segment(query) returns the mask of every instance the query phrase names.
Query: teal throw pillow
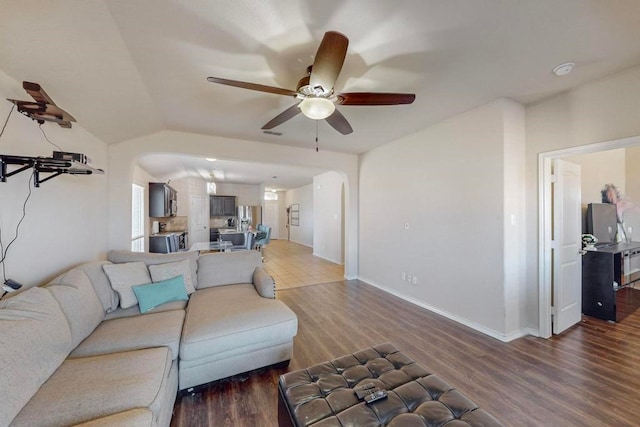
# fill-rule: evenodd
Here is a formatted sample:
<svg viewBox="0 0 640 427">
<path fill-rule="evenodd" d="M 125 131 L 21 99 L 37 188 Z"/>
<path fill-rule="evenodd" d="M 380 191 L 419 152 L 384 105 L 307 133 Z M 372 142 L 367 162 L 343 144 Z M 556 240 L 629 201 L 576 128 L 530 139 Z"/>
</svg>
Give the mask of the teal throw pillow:
<svg viewBox="0 0 640 427">
<path fill-rule="evenodd" d="M 160 305 L 173 301 L 177 301 L 181 300 L 188 301 L 188 295 L 186 291 L 183 276 L 180 275 L 173 278 L 153 283 L 138 285 L 132 287 L 139 304 L 140 312 L 144 313 L 149 311 Z"/>
</svg>

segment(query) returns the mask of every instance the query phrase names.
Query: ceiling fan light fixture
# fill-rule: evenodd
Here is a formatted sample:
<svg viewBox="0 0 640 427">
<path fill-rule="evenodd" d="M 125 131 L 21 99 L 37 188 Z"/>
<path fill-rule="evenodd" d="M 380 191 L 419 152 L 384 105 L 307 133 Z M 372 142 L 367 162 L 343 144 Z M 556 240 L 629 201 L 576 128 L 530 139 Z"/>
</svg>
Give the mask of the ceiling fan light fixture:
<svg viewBox="0 0 640 427">
<path fill-rule="evenodd" d="M 324 119 L 332 115 L 335 110 L 335 104 L 330 100 L 326 98 L 320 97 L 310 97 L 305 99 L 298 105 L 303 114 L 307 117 L 315 120 L 319 120 Z"/>
</svg>

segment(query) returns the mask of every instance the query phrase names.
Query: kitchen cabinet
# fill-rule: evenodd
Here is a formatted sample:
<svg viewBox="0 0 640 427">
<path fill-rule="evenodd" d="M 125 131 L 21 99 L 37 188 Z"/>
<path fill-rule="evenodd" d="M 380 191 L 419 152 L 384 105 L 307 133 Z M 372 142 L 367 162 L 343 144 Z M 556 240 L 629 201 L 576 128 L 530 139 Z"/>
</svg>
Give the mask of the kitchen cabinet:
<svg viewBox="0 0 640 427">
<path fill-rule="evenodd" d="M 177 211 L 177 191 L 165 183 L 149 183 L 149 217 L 171 217 L 176 215 Z"/>
<path fill-rule="evenodd" d="M 236 216 L 236 196 L 210 196 L 210 217 L 227 216 Z"/>
</svg>

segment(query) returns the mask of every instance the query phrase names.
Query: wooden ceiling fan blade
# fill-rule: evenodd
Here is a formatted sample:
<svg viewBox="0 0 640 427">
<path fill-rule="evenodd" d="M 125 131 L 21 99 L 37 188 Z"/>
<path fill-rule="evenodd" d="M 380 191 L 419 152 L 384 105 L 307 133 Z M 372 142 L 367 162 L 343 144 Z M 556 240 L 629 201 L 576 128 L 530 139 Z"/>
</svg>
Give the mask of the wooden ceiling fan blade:
<svg viewBox="0 0 640 427">
<path fill-rule="evenodd" d="M 415 98 L 415 94 L 395 93 L 363 92 L 353 92 L 351 93 L 342 93 L 336 96 L 338 97 L 337 103 L 341 105 L 369 105 L 373 106 L 378 105 L 391 105 L 410 104 L 414 102 Z"/>
<path fill-rule="evenodd" d="M 299 106 L 299 102 L 284 111 L 263 126 L 261 129 L 265 130 L 266 129 L 271 129 L 289 120 L 294 117 L 301 112 Z"/>
<path fill-rule="evenodd" d="M 340 33 L 334 31 L 330 31 L 325 33 L 322 41 L 319 47 L 311 70 L 310 81 L 311 88 L 316 88 L 321 87 L 323 95 L 331 93 L 343 65 L 345 59 L 349 41 L 347 37 Z"/>
<path fill-rule="evenodd" d="M 214 77 L 208 77 L 207 81 L 220 84 L 242 88 L 263 92 L 296 97 L 297 96 L 297 92 L 291 90 L 270 86 L 246 82 Z"/>
<path fill-rule="evenodd" d="M 353 132 L 353 130 L 351 126 L 345 117 L 336 109 L 333 114 L 325 119 L 332 127 L 342 134 L 345 135 L 349 134 Z"/>
</svg>

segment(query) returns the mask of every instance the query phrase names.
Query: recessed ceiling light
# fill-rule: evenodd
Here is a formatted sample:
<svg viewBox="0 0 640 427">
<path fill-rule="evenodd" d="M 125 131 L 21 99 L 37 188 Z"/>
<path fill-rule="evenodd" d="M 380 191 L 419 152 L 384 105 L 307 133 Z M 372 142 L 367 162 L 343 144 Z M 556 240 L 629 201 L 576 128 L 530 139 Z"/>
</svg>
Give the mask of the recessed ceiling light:
<svg viewBox="0 0 640 427">
<path fill-rule="evenodd" d="M 210 162 L 214 162 L 218 160 L 214 158 L 206 158 L 206 160 Z"/>
<path fill-rule="evenodd" d="M 575 65 L 575 63 L 571 62 L 567 62 L 569 63 L 564 63 L 557 66 L 553 69 L 553 73 L 558 76 L 563 76 L 568 74 L 571 72 Z"/>
</svg>

